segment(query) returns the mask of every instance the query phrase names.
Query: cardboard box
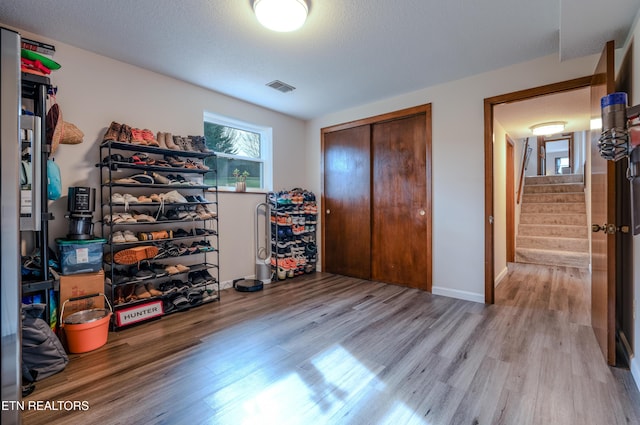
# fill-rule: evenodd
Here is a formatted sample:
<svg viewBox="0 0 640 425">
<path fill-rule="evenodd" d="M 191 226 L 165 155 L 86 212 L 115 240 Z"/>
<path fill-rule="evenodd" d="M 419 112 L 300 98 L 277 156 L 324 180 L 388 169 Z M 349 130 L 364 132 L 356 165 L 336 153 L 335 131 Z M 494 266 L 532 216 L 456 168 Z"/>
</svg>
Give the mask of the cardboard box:
<svg viewBox="0 0 640 425">
<path fill-rule="evenodd" d="M 68 299 L 84 295 L 104 293 L 105 289 L 104 280 L 104 270 L 96 272 L 60 276 L 59 290 L 60 298 L 59 303 L 61 314 L 61 321 L 69 315 L 79 311 L 97 308 L 105 308 L 105 301 L 103 295 L 77 301 L 70 301 L 65 304 L 63 312 L 62 305 Z"/>
</svg>

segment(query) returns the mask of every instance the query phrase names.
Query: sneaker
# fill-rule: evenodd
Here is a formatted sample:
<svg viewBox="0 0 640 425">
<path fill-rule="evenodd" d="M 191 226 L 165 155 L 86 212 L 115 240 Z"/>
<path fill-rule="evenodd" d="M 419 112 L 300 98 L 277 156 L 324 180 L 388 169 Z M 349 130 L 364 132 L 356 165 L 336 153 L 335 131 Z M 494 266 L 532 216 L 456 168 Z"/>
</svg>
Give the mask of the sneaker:
<svg viewBox="0 0 640 425">
<path fill-rule="evenodd" d="M 150 175 L 144 174 L 138 174 L 131 176 L 128 178 L 138 183 L 145 184 L 153 184 L 155 183 L 154 179 Z"/>
<path fill-rule="evenodd" d="M 132 195 L 127 193 L 127 194 L 122 195 L 123 203 L 126 205 L 124 206 L 128 206 L 128 204 L 139 203 L 138 198 Z"/>
<path fill-rule="evenodd" d="M 132 144 L 143 145 L 147 145 L 147 144 L 143 137 L 142 130 L 141 130 L 137 128 L 132 128 L 131 131 L 131 142 Z"/>
<path fill-rule="evenodd" d="M 111 197 L 111 202 L 115 204 L 121 204 L 125 203 L 125 201 L 123 195 L 119 193 L 113 193 Z"/>
<path fill-rule="evenodd" d="M 129 230 L 125 230 L 123 233 L 123 236 L 126 242 L 138 242 L 139 240 L 134 234 L 133 232 Z"/>
<path fill-rule="evenodd" d="M 188 203 L 187 199 L 183 196 L 177 191 L 174 190 L 160 195 L 161 198 L 163 198 L 165 203 Z"/>
<path fill-rule="evenodd" d="M 159 147 L 160 143 L 154 137 L 153 133 L 148 129 L 143 129 L 141 132 L 142 137 L 146 144 L 146 145 L 150 146 Z"/>
<path fill-rule="evenodd" d="M 124 238 L 123 232 L 119 231 L 116 231 L 111 235 L 111 239 L 112 243 L 125 243 L 126 241 L 125 236 Z"/>
<path fill-rule="evenodd" d="M 169 179 L 162 175 L 155 172 L 154 173 L 153 171 L 152 176 L 156 183 L 161 184 L 170 184 L 171 182 Z"/>
</svg>

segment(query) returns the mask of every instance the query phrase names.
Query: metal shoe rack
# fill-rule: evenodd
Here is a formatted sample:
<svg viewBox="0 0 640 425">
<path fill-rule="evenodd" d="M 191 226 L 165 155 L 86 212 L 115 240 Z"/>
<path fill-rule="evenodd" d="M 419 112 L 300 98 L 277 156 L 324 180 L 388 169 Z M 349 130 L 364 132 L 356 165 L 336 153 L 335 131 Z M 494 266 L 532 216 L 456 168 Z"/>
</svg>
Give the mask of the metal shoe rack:
<svg viewBox="0 0 640 425">
<path fill-rule="evenodd" d="M 101 205 L 101 219 L 102 237 L 107 240 L 104 253 L 105 287 L 114 308 L 115 328 L 121 328 L 218 300 L 220 295 L 217 170 L 214 153 L 168 149 L 107 140 L 100 146 L 100 151 Z M 138 154 L 150 159 L 157 158 L 159 165 L 166 155 L 200 164 L 208 163 L 209 169 L 154 165 L 153 159 L 143 165 L 126 162 L 127 158 Z M 143 251 L 142 247 L 152 247 L 147 252 L 154 255 L 135 264 L 120 264 L 116 260 L 120 251 L 136 252 Z M 148 200 L 152 194 L 165 194 L 175 190 L 189 201 L 180 203 L 167 199 L 157 202 Z M 113 198 L 116 193 L 128 193 L 136 197 L 144 195 L 143 202 L 122 202 Z M 153 217 L 154 221 L 138 221 L 118 220 L 113 218 L 135 216 L 137 212 Z M 154 183 L 141 183 L 127 182 L 126 178 L 138 175 L 149 176 Z M 113 239 L 118 231 L 135 237 L 117 241 Z M 183 177 L 167 184 L 165 179 L 177 176 Z M 209 216 L 197 212 L 207 211 Z"/>
<path fill-rule="evenodd" d="M 268 199 L 270 206 L 271 236 L 271 256 L 272 280 L 277 281 L 295 277 L 307 273 L 315 272 L 317 261 L 316 230 L 317 216 L 317 206 L 315 194 L 303 189 L 298 188 L 287 191 L 269 192 Z"/>
<path fill-rule="evenodd" d="M 57 290 L 57 283 L 49 273 L 49 222 L 55 218 L 48 210 L 47 176 L 47 161 L 51 151 L 50 147 L 46 142 L 46 100 L 48 91 L 51 87 L 49 78 L 26 73 L 21 74 L 22 101 L 31 102 L 34 115 L 33 121 L 38 130 L 21 130 L 21 149 L 24 153 L 23 159 L 31 163 L 34 176 L 27 191 L 30 192 L 32 210 L 25 215 L 21 209 L 20 228 L 22 240 L 29 240 L 39 253 L 39 260 L 36 272 L 33 276 L 22 276 L 21 287 L 23 296 L 41 293 L 47 306 L 44 313 L 46 322 L 51 324 L 51 289 Z M 28 117 L 24 116 L 21 120 L 26 121 Z"/>
</svg>

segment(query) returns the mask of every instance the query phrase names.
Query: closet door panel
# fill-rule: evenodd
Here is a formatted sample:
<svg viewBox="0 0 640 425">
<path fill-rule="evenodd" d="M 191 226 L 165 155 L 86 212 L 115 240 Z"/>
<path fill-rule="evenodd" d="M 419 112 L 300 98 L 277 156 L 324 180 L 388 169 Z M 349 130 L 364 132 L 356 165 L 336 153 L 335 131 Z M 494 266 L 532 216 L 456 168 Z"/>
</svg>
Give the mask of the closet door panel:
<svg viewBox="0 0 640 425">
<path fill-rule="evenodd" d="M 371 131 L 369 125 L 365 125 L 326 133 L 324 139 L 324 201 L 323 205 L 324 267 L 327 272 L 366 279 L 371 277 L 371 246 L 370 233 L 371 225 L 370 194 L 371 167 L 370 144 Z"/>
<path fill-rule="evenodd" d="M 424 113 L 408 117 L 374 124 L 372 128 L 372 161 L 373 165 L 372 196 L 372 279 L 426 290 L 430 289 L 428 283 L 428 222 L 430 213 L 427 198 L 427 173 L 426 118 Z"/>
</svg>

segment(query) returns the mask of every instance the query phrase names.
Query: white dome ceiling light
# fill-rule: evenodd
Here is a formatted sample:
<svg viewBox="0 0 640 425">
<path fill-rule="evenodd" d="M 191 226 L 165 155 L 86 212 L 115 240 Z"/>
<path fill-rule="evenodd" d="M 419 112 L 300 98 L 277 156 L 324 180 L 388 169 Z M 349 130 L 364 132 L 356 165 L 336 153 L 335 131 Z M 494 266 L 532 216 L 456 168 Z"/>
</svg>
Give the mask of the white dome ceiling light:
<svg viewBox="0 0 640 425">
<path fill-rule="evenodd" d="M 306 20 L 308 12 L 308 7 L 305 0 L 255 0 L 253 4 L 254 11 L 259 22 L 268 29 L 279 32 L 289 32 L 297 30 L 303 25 Z"/>
<path fill-rule="evenodd" d="M 565 128 L 566 122 L 559 121 L 557 122 L 551 122 L 540 124 L 535 125 L 530 128 L 534 135 L 543 135 L 547 136 L 563 132 Z"/>
</svg>

